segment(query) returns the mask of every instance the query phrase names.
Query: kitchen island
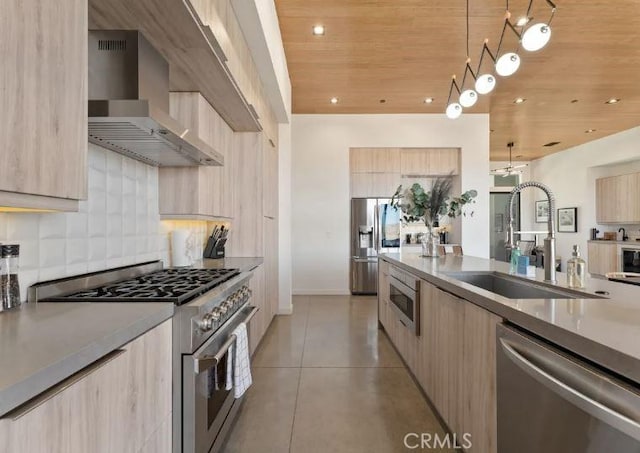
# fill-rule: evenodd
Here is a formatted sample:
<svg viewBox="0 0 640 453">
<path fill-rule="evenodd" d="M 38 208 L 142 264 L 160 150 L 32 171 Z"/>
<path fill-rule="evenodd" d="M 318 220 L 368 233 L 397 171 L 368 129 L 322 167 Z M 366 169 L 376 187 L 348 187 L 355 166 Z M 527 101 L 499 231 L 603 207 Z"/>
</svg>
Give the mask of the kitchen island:
<svg viewBox="0 0 640 453">
<path fill-rule="evenodd" d="M 498 339 L 496 332 L 500 325 L 513 326 L 544 343 L 552 345 L 625 380 L 640 382 L 640 290 L 635 286 L 588 278 L 586 288 L 578 291 L 566 287 L 566 274 L 558 273 L 558 284 L 544 283 L 544 271 L 538 270 L 535 278 L 505 277 L 541 290 L 544 298 L 517 298 L 517 292 L 508 298 L 461 280 L 468 273 L 484 275 L 489 279 L 509 272 L 507 263 L 467 256 L 459 257 L 449 255 L 438 258 L 422 258 L 416 252 L 380 255 L 378 301 L 379 321 L 434 407 L 452 432 L 460 436 L 465 433 L 473 433 L 473 452 L 491 453 L 497 451 L 497 373 Z M 393 299 L 406 307 L 410 305 L 412 294 L 414 303 L 411 316 L 405 316 Z M 404 288 L 409 297 L 399 294 L 397 287 Z M 546 295 L 548 291 L 559 293 L 553 296 Z"/>
</svg>

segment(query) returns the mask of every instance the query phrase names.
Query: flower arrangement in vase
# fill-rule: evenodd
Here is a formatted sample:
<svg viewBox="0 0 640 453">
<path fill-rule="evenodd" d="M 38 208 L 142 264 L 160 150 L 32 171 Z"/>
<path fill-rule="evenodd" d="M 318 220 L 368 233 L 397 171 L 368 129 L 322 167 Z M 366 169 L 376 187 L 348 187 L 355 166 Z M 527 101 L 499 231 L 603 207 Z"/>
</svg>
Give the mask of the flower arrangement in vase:
<svg viewBox="0 0 640 453">
<path fill-rule="evenodd" d="M 402 211 L 404 222 L 423 221 L 429 232 L 422 237 L 422 256 L 438 257 L 439 236 L 434 229 L 438 227 L 441 216 L 446 216 L 453 219 L 461 215 L 466 215 L 465 206 L 474 203 L 477 195 L 477 190 L 469 190 L 456 197 L 451 196 L 453 182 L 451 177 L 439 177 L 434 180 L 430 190 L 426 191 L 420 184 L 416 183 L 405 189 L 400 185 L 393 196 L 391 204 Z"/>
</svg>

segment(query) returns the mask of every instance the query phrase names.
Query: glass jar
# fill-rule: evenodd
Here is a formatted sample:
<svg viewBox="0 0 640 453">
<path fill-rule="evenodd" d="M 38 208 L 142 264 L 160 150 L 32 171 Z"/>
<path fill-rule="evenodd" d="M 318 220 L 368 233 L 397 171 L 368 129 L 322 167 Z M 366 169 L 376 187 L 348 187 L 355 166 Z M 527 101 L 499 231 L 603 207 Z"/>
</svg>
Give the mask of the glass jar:
<svg viewBox="0 0 640 453">
<path fill-rule="evenodd" d="M 18 274 L 19 274 L 19 245 L 0 245 L 0 298 L 2 301 L 2 308 L 5 310 L 18 307 L 21 303 L 20 296 L 20 290 Z"/>
<path fill-rule="evenodd" d="M 428 230 L 426 234 L 423 235 L 421 243 L 422 255 L 424 257 L 439 257 L 439 251 L 440 239 L 439 234 L 434 231 L 433 226 L 427 225 Z"/>
</svg>

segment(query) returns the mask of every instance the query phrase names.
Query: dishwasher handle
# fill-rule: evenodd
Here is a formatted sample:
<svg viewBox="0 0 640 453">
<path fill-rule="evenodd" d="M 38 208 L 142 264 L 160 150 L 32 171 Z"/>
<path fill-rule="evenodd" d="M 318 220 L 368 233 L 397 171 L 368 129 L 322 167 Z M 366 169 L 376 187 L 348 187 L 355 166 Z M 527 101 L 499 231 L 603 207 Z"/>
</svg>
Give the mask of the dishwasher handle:
<svg viewBox="0 0 640 453">
<path fill-rule="evenodd" d="M 639 422 L 600 402 L 579 390 L 569 385 L 530 361 L 519 352 L 504 338 L 500 338 L 499 343 L 506 356 L 522 370 L 534 379 L 563 398 L 590 415 L 613 427 L 635 439 L 640 441 L 640 426 Z M 590 377 L 585 373 L 581 373 L 580 378 L 589 380 L 591 385 L 596 386 L 606 380 L 592 373 Z M 640 404 L 640 397 L 626 390 L 625 392 L 637 399 L 636 404 Z"/>
</svg>

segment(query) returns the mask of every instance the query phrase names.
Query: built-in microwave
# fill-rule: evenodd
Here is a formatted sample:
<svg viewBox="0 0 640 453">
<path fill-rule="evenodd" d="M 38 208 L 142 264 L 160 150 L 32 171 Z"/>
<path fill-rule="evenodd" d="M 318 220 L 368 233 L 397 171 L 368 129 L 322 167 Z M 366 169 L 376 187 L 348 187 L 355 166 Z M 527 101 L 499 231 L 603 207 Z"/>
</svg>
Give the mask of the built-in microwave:
<svg viewBox="0 0 640 453">
<path fill-rule="evenodd" d="M 411 330 L 416 336 L 420 336 L 420 299 L 419 290 L 420 280 L 416 277 L 392 267 L 390 270 L 389 289 L 389 296 L 391 304 L 401 323 Z"/>
<path fill-rule="evenodd" d="M 627 273 L 640 273 L 640 248 L 627 248 L 623 247 L 621 255 L 622 262 L 621 271 Z"/>
</svg>

